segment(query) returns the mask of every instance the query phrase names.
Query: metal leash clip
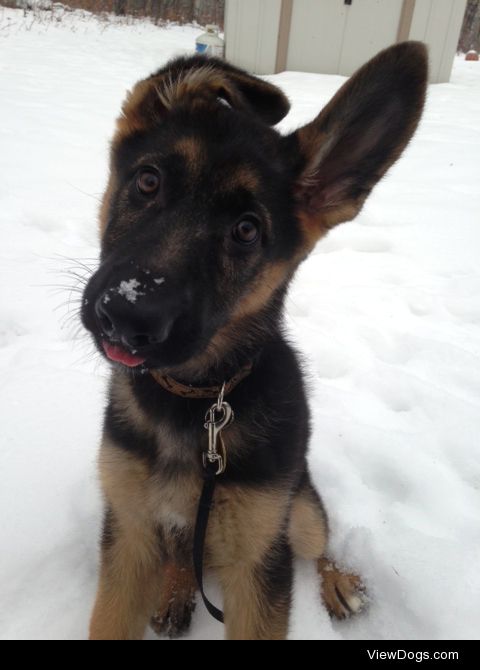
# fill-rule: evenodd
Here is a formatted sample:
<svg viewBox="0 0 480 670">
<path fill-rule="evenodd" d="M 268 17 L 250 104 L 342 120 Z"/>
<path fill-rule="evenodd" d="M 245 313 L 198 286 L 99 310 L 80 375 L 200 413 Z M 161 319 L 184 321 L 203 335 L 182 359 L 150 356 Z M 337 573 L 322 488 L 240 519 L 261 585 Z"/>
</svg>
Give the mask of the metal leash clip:
<svg viewBox="0 0 480 670">
<path fill-rule="evenodd" d="M 206 414 L 204 427 L 208 430 L 208 451 L 203 453 L 203 464 L 206 469 L 208 463 L 217 465 L 216 475 L 220 475 L 225 471 L 227 462 L 225 444 L 220 433 L 234 421 L 234 413 L 229 403 L 223 400 L 225 385 L 224 383 L 218 397 L 217 402 L 212 405 Z M 220 445 L 220 453 L 217 446 Z"/>
</svg>

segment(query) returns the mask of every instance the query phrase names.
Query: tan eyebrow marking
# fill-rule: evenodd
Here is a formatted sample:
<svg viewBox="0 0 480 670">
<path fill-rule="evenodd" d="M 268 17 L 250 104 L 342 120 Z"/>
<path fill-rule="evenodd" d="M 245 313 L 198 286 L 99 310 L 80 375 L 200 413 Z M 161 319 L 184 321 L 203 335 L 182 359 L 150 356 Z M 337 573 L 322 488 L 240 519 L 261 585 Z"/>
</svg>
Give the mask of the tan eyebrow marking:
<svg viewBox="0 0 480 670">
<path fill-rule="evenodd" d="M 179 154 L 184 158 L 190 173 L 193 175 L 198 175 L 200 171 L 204 166 L 206 161 L 206 155 L 203 143 L 197 138 L 193 136 L 185 136 L 176 142 L 173 147 L 173 151 Z"/>
</svg>

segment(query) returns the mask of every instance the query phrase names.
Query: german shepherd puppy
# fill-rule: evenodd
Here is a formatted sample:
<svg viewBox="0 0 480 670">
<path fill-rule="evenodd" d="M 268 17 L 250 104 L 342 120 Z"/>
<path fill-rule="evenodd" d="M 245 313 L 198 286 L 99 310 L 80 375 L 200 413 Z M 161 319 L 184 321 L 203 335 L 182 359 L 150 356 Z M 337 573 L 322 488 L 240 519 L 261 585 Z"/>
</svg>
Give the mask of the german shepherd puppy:
<svg viewBox="0 0 480 670">
<path fill-rule="evenodd" d="M 192 557 L 193 532 L 203 478 L 202 454 L 206 449 L 205 415 L 223 383 L 236 419 L 223 434 L 228 462 L 224 473 L 219 476 L 205 544 L 206 565 L 215 572 L 222 588 L 227 639 L 283 639 L 287 637 L 294 556 L 315 560 L 321 574 L 323 599 L 330 612 L 342 618 L 360 607 L 359 578 L 342 573 L 324 557 L 329 533 L 325 511 L 309 477 L 306 455 L 309 436 L 309 415 L 299 361 L 281 330 L 284 301 L 292 276 L 320 238 L 337 224 L 354 219 L 374 186 L 404 150 L 417 126 L 424 102 L 427 74 L 426 50 L 422 44 L 409 41 L 383 51 L 351 77 L 313 121 L 284 137 L 273 128 L 289 111 L 289 103 L 279 88 L 219 60 L 197 56 L 177 59 L 135 86 L 126 98 L 112 143 L 110 176 L 100 214 L 101 262 L 83 294 L 82 319 L 99 349 L 113 364 L 100 458 L 101 480 L 106 504 L 99 589 L 90 628 L 91 639 L 141 639 L 151 619 L 156 630 L 176 636 L 188 628 L 196 594 Z"/>
</svg>

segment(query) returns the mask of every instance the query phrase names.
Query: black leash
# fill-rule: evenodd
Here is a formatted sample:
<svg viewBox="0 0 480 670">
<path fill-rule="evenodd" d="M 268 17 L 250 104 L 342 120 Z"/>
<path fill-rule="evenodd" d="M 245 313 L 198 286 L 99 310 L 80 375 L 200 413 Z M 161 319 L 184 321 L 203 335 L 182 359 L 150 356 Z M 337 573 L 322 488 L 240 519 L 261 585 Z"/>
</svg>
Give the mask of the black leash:
<svg viewBox="0 0 480 670">
<path fill-rule="evenodd" d="M 219 622 L 224 623 L 224 614 L 210 602 L 204 593 L 203 578 L 204 546 L 209 517 L 212 506 L 216 482 L 216 477 L 225 471 L 227 462 L 227 455 L 221 432 L 233 422 L 234 414 L 228 402 L 224 401 L 225 384 L 223 384 L 216 402 L 209 409 L 206 414 L 204 427 L 208 430 L 208 449 L 202 456 L 204 471 L 204 483 L 199 503 L 194 534 L 193 560 L 196 578 L 205 606 L 210 614 Z"/>
<path fill-rule="evenodd" d="M 204 591 L 203 578 L 204 546 L 209 517 L 212 506 L 216 482 L 217 472 L 218 466 L 214 463 L 207 462 L 205 466 L 204 483 L 199 503 L 194 534 L 193 558 L 195 574 L 202 598 L 206 608 L 213 617 L 220 622 L 224 624 L 224 617 L 223 612 L 213 605 L 208 599 Z"/>
</svg>

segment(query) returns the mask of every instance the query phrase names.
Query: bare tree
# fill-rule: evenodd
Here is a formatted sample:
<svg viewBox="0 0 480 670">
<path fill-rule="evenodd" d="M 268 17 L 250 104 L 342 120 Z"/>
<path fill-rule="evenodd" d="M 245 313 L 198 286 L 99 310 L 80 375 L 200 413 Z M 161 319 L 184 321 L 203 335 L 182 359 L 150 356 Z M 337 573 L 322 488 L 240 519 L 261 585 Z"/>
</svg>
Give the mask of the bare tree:
<svg viewBox="0 0 480 670">
<path fill-rule="evenodd" d="M 127 0 L 114 0 L 113 5 L 114 14 L 122 16 L 126 15 L 127 11 Z"/>
<path fill-rule="evenodd" d="M 119 16 L 131 15 L 151 17 L 156 24 L 164 21 L 174 21 L 182 23 L 190 23 L 195 21 L 201 25 L 206 25 L 212 23 L 218 25 L 222 28 L 224 23 L 225 0 L 62 0 L 63 4 L 73 8 L 85 9 L 94 13 L 112 12 Z M 21 0 L 0 0 L 0 6 L 18 7 Z"/>
</svg>

